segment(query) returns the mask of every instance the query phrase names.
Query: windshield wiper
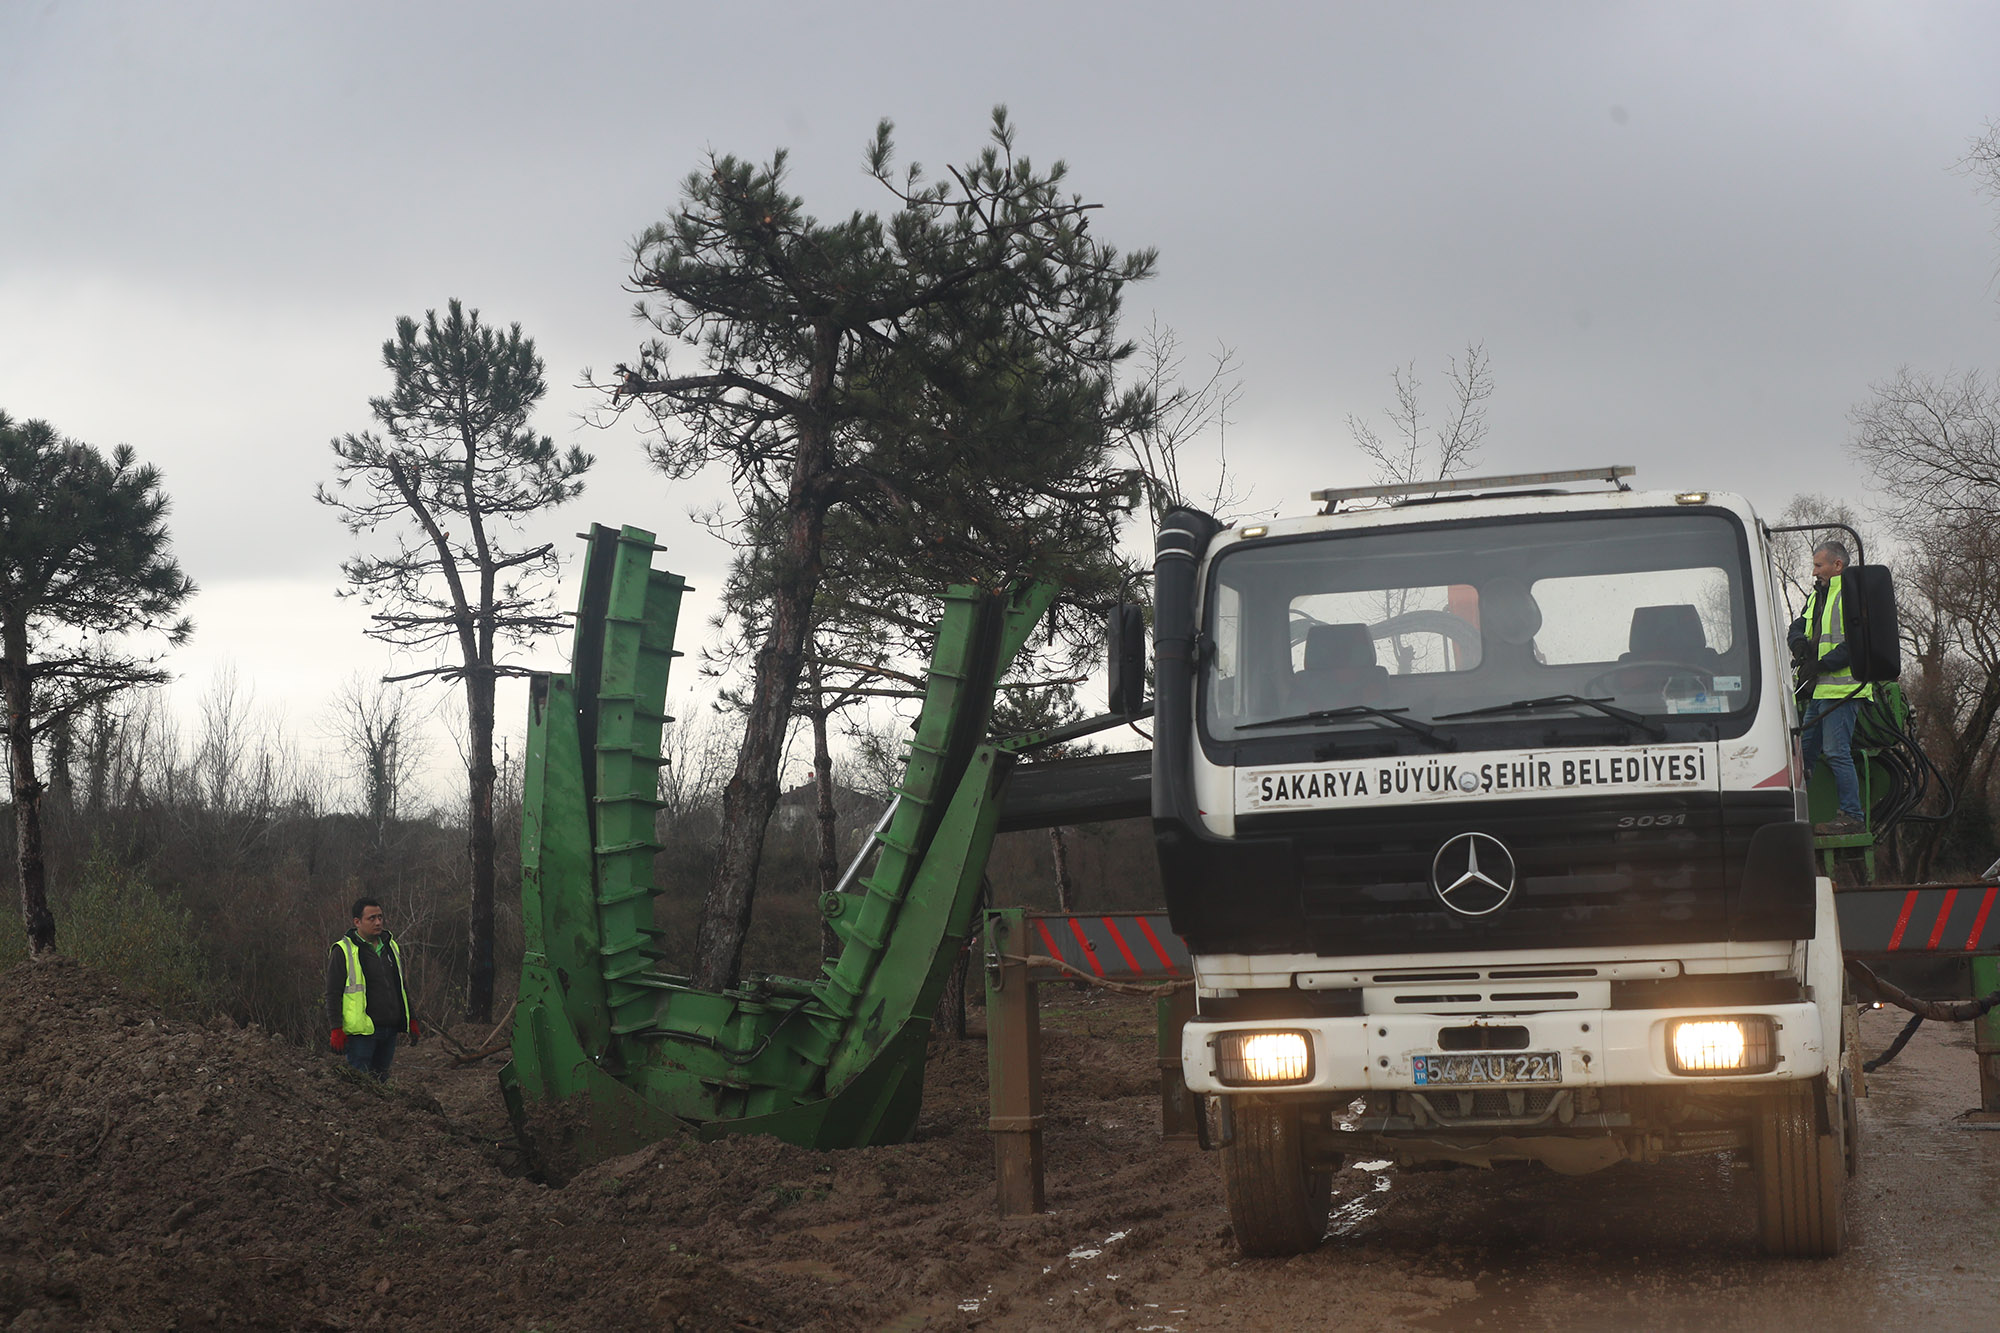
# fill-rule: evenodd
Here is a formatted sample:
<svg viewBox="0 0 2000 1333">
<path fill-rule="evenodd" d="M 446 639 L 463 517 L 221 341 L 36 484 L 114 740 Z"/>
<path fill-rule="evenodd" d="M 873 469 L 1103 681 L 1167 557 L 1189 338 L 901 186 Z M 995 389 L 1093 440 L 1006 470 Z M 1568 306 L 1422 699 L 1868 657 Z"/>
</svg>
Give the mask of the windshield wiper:
<svg viewBox="0 0 2000 1333">
<path fill-rule="evenodd" d="M 1569 705 L 1587 707 L 1637 728 L 1656 739 L 1663 740 L 1668 736 L 1664 727 L 1638 713 L 1610 705 L 1609 700 L 1570 694 L 1559 694 L 1458 712 L 1436 715 L 1436 720 L 1440 721 L 1489 716 L 1512 712 L 1530 712 L 1552 707 Z"/>
<path fill-rule="evenodd" d="M 1245 724 L 1235 729 L 1239 731 L 1304 723 L 1327 722 L 1353 718 L 1371 718 L 1386 721 L 1416 734 L 1442 749 L 1457 749 L 1458 741 L 1432 726 L 1400 715 L 1409 712 L 1408 708 L 1385 709 L 1367 705 L 1354 705 L 1340 708 L 1318 710 Z"/>
</svg>

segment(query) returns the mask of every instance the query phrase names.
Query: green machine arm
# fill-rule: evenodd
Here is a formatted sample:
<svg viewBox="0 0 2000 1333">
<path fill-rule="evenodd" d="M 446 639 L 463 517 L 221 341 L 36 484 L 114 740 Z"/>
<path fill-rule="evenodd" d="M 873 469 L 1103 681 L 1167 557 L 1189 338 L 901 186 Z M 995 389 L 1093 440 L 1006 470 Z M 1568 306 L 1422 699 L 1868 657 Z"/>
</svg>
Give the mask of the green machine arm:
<svg viewBox="0 0 2000 1333">
<path fill-rule="evenodd" d="M 707 992 L 660 970 L 651 876 L 664 701 L 684 580 L 652 566 L 654 535 L 638 528 L 592 528 L 570 674 L 537 675 L 532 681 L 524 798 L 523 881 L 524 956 L 510 1061 L 500 1080 L 518 1124 L 531 1104 L 564 1103 L 571 1147 L 586 1160 L 616 1154 L 679 1131 L 767 1133 L 804 1146 L 840 1147 L 901 1141 L 916 1124 L 930 1016 L 969 930 L 1012 755 L 985 740 L 994 688 L 1056 596 L 1053 585 L 1032 584 L 1001 593 L 961 587 L 947 593 L 908 767 L 860 892 L 824 896 L 822 907 L 842 948 L 813 981 L 753 976 L 733 991 Z"/>
</svg>

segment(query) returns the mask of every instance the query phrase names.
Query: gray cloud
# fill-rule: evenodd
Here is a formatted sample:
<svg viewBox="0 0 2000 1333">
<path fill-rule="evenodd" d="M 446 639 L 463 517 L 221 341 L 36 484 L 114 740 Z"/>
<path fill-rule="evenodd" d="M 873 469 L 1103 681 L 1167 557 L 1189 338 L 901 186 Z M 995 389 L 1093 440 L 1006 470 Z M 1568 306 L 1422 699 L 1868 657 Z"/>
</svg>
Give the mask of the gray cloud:
<svg viewBox="0 0 2000 1333">
<path fill-rule="evenodd" d="M 577 371 L 622 360 L 639 339 L 621 286 L 629 237 L 664 214 L 708 148 L 757 157 L 789 144 L 796 187 L 822 216 L 886 203 L 858 167 L 876 117 L 895 117 L 904 156 L 938 167 L 976 151 L 991 104 L 1010 104 L 1030 156 L 1067 158 L 1107 237 L 1162 248 L 1161 277 L 1130 298 L 1136 325 L 1155 310 L 1196 350 L 1219 338 L 1240 349 L 1248 383 L 1231 449 L 1267 508 L 1302 508 L 1306 489 L 1356 478 L 1342 420 L 1388 401 L 1390 368 L 1411 361 L 1432 380 L 1469 339 L 1487 344 L 1497 380 L 1486 461 L 1494 470 L 1631 461 L 1644 482 L 1741 490 L 1773 509 L 1799 488 L 1854 492 L 1863 482 L 1843 453 L 1847 408 L 1898 365 L 1992 365 L 1996 324 L 1993 212 L 1950 166 L 2000 106 L 1991 72 L 2000 12 L 1984 6 L 1732 5 L 1127 6 L 1024 3 L 1000 11 L 925 5 L 277 6 L 7 6 L 0 20 L 0 406 L 102 444 L 125 440 L 168 471 L 184 560 L 205 585 L 268 577 L 330 592 L 347 538 L 309 498 L 335 434 L 367 425 L 366 399 L 387 383 L 376 354 L 394 319 L 458 296 L 537 338 L 554 386 L 542 428 L 600 454 L 592 492 L 547 527 L 562 536 L 593 518 L 657 526 L 696 581 L 713 587 L 723 553 L 682 517 L 716 488 L 669 487 L 645 470 L 632 429 L 581 429 Z"/>
</svg>

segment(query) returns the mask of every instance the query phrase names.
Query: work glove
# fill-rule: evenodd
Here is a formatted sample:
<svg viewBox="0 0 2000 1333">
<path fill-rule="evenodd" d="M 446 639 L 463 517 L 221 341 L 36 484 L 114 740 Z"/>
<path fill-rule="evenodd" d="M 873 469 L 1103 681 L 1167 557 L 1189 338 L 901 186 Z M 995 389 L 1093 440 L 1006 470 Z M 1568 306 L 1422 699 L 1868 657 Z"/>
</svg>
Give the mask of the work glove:
<svg viewBox="0 0 2000 1333">
<path fill-rule="evenodd" d="M 410 1040 L 413 1045 L 418 1043 L 421 1038 L 421 1032 L 419 1022 L 413 1018 L 409 1023 L 409 1034 Z"/>
<path fill-rule="evenodd" d="M 344 1053 L 347 1035 L 343 1029 L 336 1028 L 331 1030 L 329 1040 L 332 1051 L 336 1053 Z"/>
</svg>

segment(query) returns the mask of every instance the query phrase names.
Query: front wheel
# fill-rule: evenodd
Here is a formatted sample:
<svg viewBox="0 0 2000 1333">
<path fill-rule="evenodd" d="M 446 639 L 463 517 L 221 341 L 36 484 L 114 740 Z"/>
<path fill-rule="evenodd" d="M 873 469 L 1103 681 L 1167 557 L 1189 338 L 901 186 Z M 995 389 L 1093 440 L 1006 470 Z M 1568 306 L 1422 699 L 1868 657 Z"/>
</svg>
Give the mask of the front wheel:
<svg viewBox="0 0 2000 1333">
<path fill-rule="evenodd" d="M 1781 1094 L 1763 1099 L 1757 1109 L 1757 1178 L 1760 1240 L 1764 1249 L 1773 1255 L 1798 1258 L 1828 1258 L 1840 1254 L 1845 1244 L 1844 1187 L 1847 1179 L 1844 1117 L 1839 1117 L 1822 1133 L 1813 1096 Z"/>
<path fill-rule="evenodd" d="M 1331 1206 L 1332 1178 L 1340 1159 L 1310 1162 L 1305 1141 L 1307 1117 L 1296 1103 L 1238 1098 L 1232 1104 L 1234 1139 L 1222 1149 L 1226 1193 L 1232 1228 L 1242 1253 L 1254 1257 L 1283 1256 L 1309 1252 L 1324 1239 Z"/>
</svg>

